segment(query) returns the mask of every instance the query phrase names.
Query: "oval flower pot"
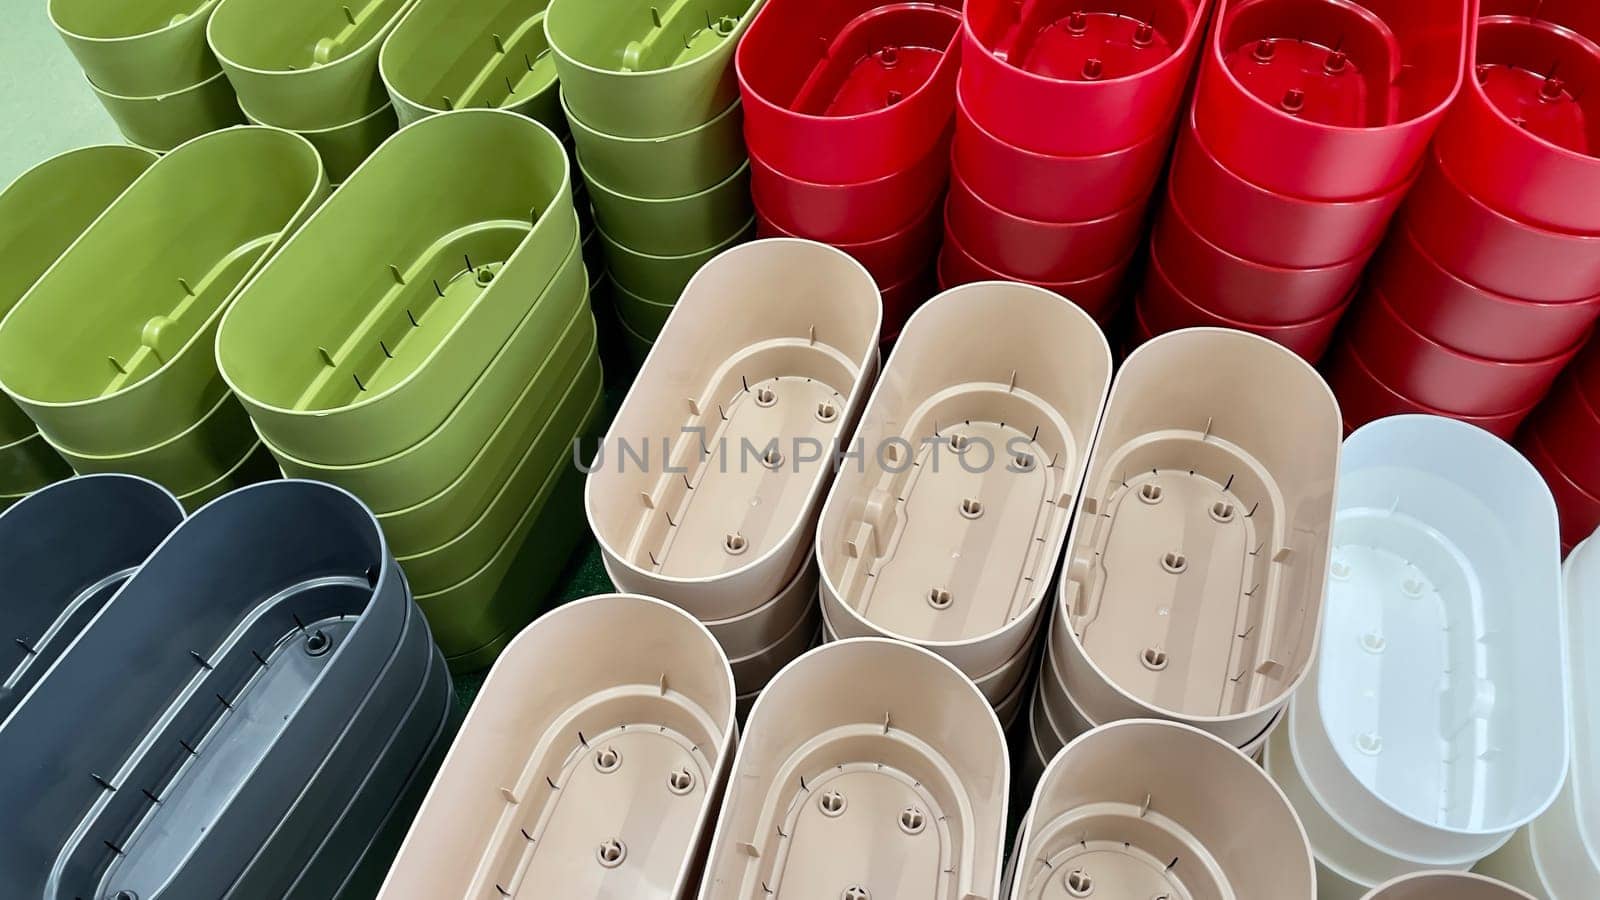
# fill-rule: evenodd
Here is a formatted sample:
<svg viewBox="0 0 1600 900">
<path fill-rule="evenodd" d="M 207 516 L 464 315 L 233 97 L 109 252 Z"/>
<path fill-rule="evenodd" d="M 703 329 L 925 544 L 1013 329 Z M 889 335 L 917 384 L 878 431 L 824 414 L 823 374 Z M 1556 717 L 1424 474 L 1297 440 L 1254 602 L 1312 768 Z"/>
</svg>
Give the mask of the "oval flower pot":
<svg viewBox="0 0 1600 900">
<path fill-rule="evenodd" d="M 1111 724 L 1082 735 L 1053 758 L 1038 785 L 1025 819 L 1010 897 L 1109 896 L 1227 896 L 1313 900 L 1317 895 L 1313 862 L 1304 831 L 1282 793 L 1249 758 L 1212 735 L 1176 723 L 1142 720 Z"/>
<path fill-rule="evenodd" d="M 599 181 L 588 172 L 580 158 L 579 164 L 594 212 L 596 226 L 614 241 L 639 253 L 663 256 L 689 255 L 720 244 L 749 220 L 752 211 L 750 195 L 750 168 L 747 161 L 713 186 L 691 195 L 661 199 L 631 196 Z"/>
<path fill-rule="evenodd" d="M 284 896 L 305 877 L 336 885 L 364 866 L 384 865 L 383 850 L 371 840 L 402 803 L 408 782 L 431 773 L 430 753 L 452 723 L 449 682 L 373 519 L 352 496 L 331 487 L 305 482 L 280 482 L 240 491 L 202 510 L 171 532 L 0 727 L 0 748 L 27 771 L 56 766 L 102 775 L 53 785 L 16 774 L 0 780 L 0 795 L 41 817 L 3 827 L 10 840 L 25 830 L 41 853 L 7 869 L 13 889 L 31 894 L 55 890 L 82 896 L 220 895 L 233 888 L 261 896 Z M 107 678 L 107 661 L 130 655 L 143 660 L 137 677 Z"/>
<path fill-rule="evenodd" d="M 399 852 L 379 897 L 386 900 L 476 895 L 487 890 L 509 898 L 601 896 L 676 897 L 690 890 L 737 743 L 733 682 L 727 659 L 705 628 L 680 611 L 660 601 L 638 596 L 607 594 L 570 603 L 541 617 L 514 640 L 490 673 Z"/>
<path fill-rule="evenodd" d="M 218 0 L 158 0 L 135 3 L 104 3 L 99 0 L 48 0 L 46 14 L 91 82 L 117 94 L 148 96 L 179 91 L 204 81 L 221 71 L 206 42 L 206 26 Z"/>
<path fill-rule="evenodd" d="M 742 111 L 738 100 L 707 122 L 673 135 L 645 138 L 618 137 L 589 127 L 568 108 L 565 112 L 586 176 L 621 193 L 647 199 L 669 199 L 696 194 L 719 184 L 746 164 Z"/>
<path fill-rule="evenodd" d="M 554 131 L 565 130 L 557 96 L 556 65 L 545 35 L 544 19 L 548 0 L 499 0 L 485 3 L 474 0 L 416 0 L 385 40 L 379 54 L 379 71 L 402 126 L 427 116 L 456 109 L 497 108 L 529 116 Z"/>
<path fill-rule="evenodd" d="M 300 131 L 295 132 L 309 141 L 319 152 L 331 182 L 336 186 L 344 181 L 389 137 L 395 133 L 398 127 L 394 108 L 387 104 L 377 110 L 350 123 L 332 128 Z M 263 124 L 246 110 L 245 117 L 254 124 Z"/>
<path fill-rule="evenodd" d="M 795 897 L 875 896 L 998 897 L 1011 772 L 1004 736 L 988 702 L 956 669 L 924 650 L 891 640 L 859 639 L 827 644 L 787 665 L 757 699 L 734 764 L 699 892 L 700 900 L 735 900 L 768 892 Z"/>
<path fill-rule="evenodd" d="M 104 145 L 71 150 L 40 163 L 19 176 L 0 193 L 0 320 L 8 313 L 63 252 L 142 174 L 157 160 L 156 155 L 140 148 Z M 35 425 L 7 398 L 0 397 L 0 445 L 8 446 L 36 434 Z"/>
<path fill-rule="evenodd" d="M 8 444 L 0 445 L 0 510 L 5 508 L 33 491 L 72 475 L 72 469 L 41 435 L 35 433 Z"/>
<path fill-rule="evenodd" d="M 814 627 L 818 618 L 822 619 L 826 638 L 826 616 L 812 614 L 820 611 L 817 601 L 817 568 L 808 564 L 800 569 L 788 586 L 770 600 L 750 612 L 723 619 L 702 622 L 732 659 L 753 658 L 782 643 L 793 631 L 797 624 L 808 622 Z M 784 664 L 799 654 L 792 654 L 778 665 Z"/>
<path fill-rule="evenodd" d="M 1063 282 L 1041 282 L 1036 285 L 1071 300 L 1099 321 L 1106 322 L 1113 316 L 1122 297 L 1127 269 L 1138 248 L 1129 248 L 1125 257 L 1105 270 L 1087 277 Z M 945 211 L 945 229 L 944 242 L 938 257 L 938 276 L 941 287 L 947 289 L 968 283 L 994 281 L 1015 281 L 1020 279 L 990 267 L 973 256 L 951 229 L 948 207 Z"/>
<path fill-rule="evenodd" d="M 811 548 L 815 518 L 832 475 L 831 455 L 842 445 L 876 372 L 881 310 L 878 292 L 866 270 L 843 252 L 822 244 L 773 238 L 732 248 L 706 265 L 690 282 L 610 428 L 587 481 L 585 501 L 589 521 L 618 587 L 671 601 L 704 620 L 724 619 L 750 611 L 778 593 L 802 565 Z"/>
<path fill-rule="evenodd" d="M 404 129 L 380 148 L 311 219 L 278 259 L 251 283 L 218 330 L 217 355 L 225 379 L 249 410 L 258 429 L 273 446 L 302 460 L 328 466 L 378 461 L 416 443 L 441 425 L 554 277 L 578 240 L 566 153 L 552 132 L 526 118 L 496 110 L 476 110 L 431 117 Z M 486 168 L 501 170 L 496 190 L 479 190 Z"/>
<path fill-rule="evenodd" d="M 212 408 L 187 430 L 154 446 L 123 454 L 81 454 L 63 446 L 53 448 L 78 474 L 124 473 L 146 478 L 179 495 L 196 491 L 224 476 L 244 457 L 256 448 L 258 442 L 246 411 L 231 394 L 223 393 Z"/>
<path fill-rule="evenodd" d="M 236 128 L 205 135 L 173 151 L 140 176 L 37 282 L 0 326 L 0 384 L 57 446 L 82 454 L 118 454 L 151 447 L 187 430 L 213 408 L 226 389 L 218 377 L 213 345 L 217 324 L 240 290 L 320 202 L 329 188 L 316 151 L 301 138 L 271 128 Z"/>
<path fill-rule="evenodd" d="M 1218 329 L 1186 329 L 1157 337 L 1130 353 L 1115 379 L 1088 468 L 1066 554 L 1052 636 L 1067 683 L 1094 722 L 1156 717 L 1190 723 L 1239 746 L 1260 734 L 1289 699 L 1315 659 L 1341 433 L 1337 403 L 1312 367 L 1282 347 L 1256 336 Z"/>
<path fill-rule="evenodd" d="M 1448 897 L 1452 900 L 1534 900 L 1530 895 L 1483 876 L 1469 873 L 1447 873 L 1429 872 L 1408 875 L 1381 886 L 1366 896 L 1363 900 L 1427 900 L 1431 898 Z"/>
<path fill-rule="evenodd" d="M 240 105 L 261 121 L 283 129 L 310 130 L 336 128 L 366 116 L 390 101 L 377 69 L 380 46 L 415 0 L 373 0 L 360 6 L 325 3 L 321 0 L 219 0 L 207 30 L 207 40 L 237 93 Z"/>
<path fill-rule="evenodd" d="M 619 243 L 597 227 L 593 230 L 603 247 L 606 269 L 614 285 L 649 303 L 669 305 L 675 303 L 694 274 L 710 260 L 730 248 L 753 238 L 756 232 L 756 222 L 752 219 L 745 222 L 737 233 L 708 249 L 680 256 L 663 256 L 640 253 Z"/>
<path fill-rule="evenodd" d="M 915 643 L 945 658 L 974 680 L 998 668 L 1030 643 L 1062 545 L 1110 382 L 1113 358 L 1100 327 L 1084 311 L 1058 295 L 1027 285 L 993 282 L 958 287 L 929 300 L 906 323 L 863 414 L 853 442 L 866 456 L 864 464 L 842 466 L 824 506 L 817 532 L 816 556 L 822 571 L 822 601 L 839 634 L 872 633 Z"/>
<path fill-rule="evenodd" d="M 600 6 L 585 0 L 552 0 L 544 24 L 569 112 L 589 127 L 618 137 L 649 138 L 680 134 L 712 120 L 739 97 L 731 59 L 763 0 L 714 0 L 710 3 L 657 5 L 647 0 L 625 0 Z"/>
<path fill-rule="evenodd" d="M 872 180 L 848 184 L 816 183 L 795 178 L 774 169 L 757 156 L 750 157 L 752 175 L 751 188 L 753 201 L 782 231 L 839 246 L 872 241 L 898 232 L 919 219 L 944 190 L 950 170 L 948 141 L 942 139 L 921 159 L 903 170 Z"/>
<path fill-rule="evenodd" d="M 206 133 L 246 123 L 231 84 L 223 73 L 219 72 L 203 81 L 167 94 L 132 96 L 108 92 L 91 82 L 89 86 L 126 139 L 137 146 L 160 152 L 168 152 L 183 143 Z"/>
<path fill-rule="evenodd" d="M 0 576 L 7 586 L 6 627 L 14 632 L 21 655 L 0 672 L 0 721 L 6 717 L 105 605 L 124 581 L 180 522 L 185 514 L 171 493 L 148 481 L 130 476 L 106 475 L 71 479 L 40 490 L 0 514 Z"/>
<path fill-rule="evenodd" d="M 269 451 L 258 442 L 214 481 L 196 490 L 178 496 L 178 500 L 189 512 L 193 513 L 214 500 L 236 489 L 264 481 L 280 478 L 281 473 Z"/>
<path fill-rule="evenodd" d="M 1427 406 L 1403 395 L 1374 375 L 1370 366 L 1349 341 L 1341 339 L 1329 352 L 1325 368 L 1329 382 L 1339 400 L 1347 432 L 1376 419 L 1392 415 L 1412 413 L 1445 416 L 1473 424 L 1505 440 L 1510 440 L 1524 420 L 1533 412 L 1534 406 L 1502 414 L 1483 416 L 1472 416 L 1447 412 Z"/>
</svg>

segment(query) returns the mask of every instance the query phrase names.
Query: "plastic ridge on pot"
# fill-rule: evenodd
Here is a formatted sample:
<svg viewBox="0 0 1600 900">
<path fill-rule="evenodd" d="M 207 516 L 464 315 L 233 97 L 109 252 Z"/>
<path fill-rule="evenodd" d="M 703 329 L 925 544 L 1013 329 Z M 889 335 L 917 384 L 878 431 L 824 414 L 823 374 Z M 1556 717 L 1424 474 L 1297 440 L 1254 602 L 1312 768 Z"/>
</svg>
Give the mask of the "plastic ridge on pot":
<svg viewBox="0 0 1600 900">
<path fill-rule="evenodd" d="M 596 225 L 612 240 L 638 253 L 662 256 L 689 255 L 721 243 L 748 221 L 751 215 L 750 172 L 749 162 L 742 162 L 721 181 L 695 194 L 664 199 L 651 199 L 627 195 L 597 180 L 585 169 L 580 157 L 579 168 L 588 190 Z"/>
<path fill-rule="evenodd" d="M 142 148 L 165 152 L 200 135 L 232 126 L 245 124 L 246 120 L 231 85 L 223 73 L 219 72 L 204 81 L 170 93 L 147 96 L 127 96 L 108 91 L 90 82 L 92 91 L 128 141 Z"/>
<path fill-rule="evenodd" d="M 398 126 L 394 107 L 388 103 L 371 113 L 349 123 L 331 128 L 296 131 L 317 149 L 329 174 L 330 181 L 336 186 L 344 181 L 386 140 L 396 132 Z M 254 124 L 263 124 L 246 110 L 245 118 Z"/>
<path fill-rule="evenodd" d="M 1426 872 L 1404 876 L 1379 887 L 1367 895 L 1363 900 L 1436 900 L 1447 897 L 1451 900 L 1535 900 L 1530 895 L 1480 875 L 1461 873 Z"/>
<path fill-rule="evenodd" d="M 550 0 L 417 0 L 384 42 L 379 55 L 379 71 L 403 126 L 427 116 L 456 109 L 497 108 L 526 115 L 559 132 L 564 127 L 558 101 L 555 61 L 545 35 L 544 16 Z"/>
<path fill-rule="evenodd" d="M 844 184 L 835 184 L 806 181 L 779 172 L 758 157 L 751 156 L 751 190 L 754 203 L 778 227 L 786 232 L 841 246 L 871 241 L 899 232 L 920 218 L 931 202 L 942 194 L 949 174 L 949 141 L 941 139 L 927 154 L 904 169 L 873 180 Z"/>
<path fill-rule="evenodd" d="M 1117 374 L 1088 466 L 1060 580 L 1051 640 L 1076 698 L 1095 722 L 1154 717 L 1176 719 L 1207 730 L 1238 746 L 1259 735 L 1288 700 L 1316 658 L 1341 432 L 1338 406 L 1320 375 L 1292 353 L 1261 337 L 1219 329 L 1187 329 L 1154 338 L 1131 353 Z"/>
<path fill-rule="evenodd" d="M 645 199 L 669 199 L 697 194 L 723 181 L 746 163 L 742 108 L 737 100 L 706 122 L 676 134 L 644 138 L 619 137 L 591 128 L 564 105 L 564 97 L 562 106 L 586 175 L 621 193 Z"/>
<path fill-rule="evenodd" d="M 304 461 L 333 466 L 379 460 L 414 444 L 441 425 L 556 274 L 578 240 L 567 157 L 556 135 L 529 119 L 498 110 L 472 110 L 430 117 L 405 128 L 370 157 L 246 290 L 218 330 L 217 355 L 224 377 L 272 445 Z"/>
<path fill-rule="evenodd" d="M 206 26 L 218 0 L 157 0 L 135 3 L 106 3 L 101 0 L 47 0 L 47 16 L 91 81 L 115 93 L 148 96 L 179 91 L 206 80 L 220 69 L 205 40 Z"/>
<path fill-rule="evenodd" d="M 257 446 L 258 441 L 246 412 L 231 394 L 223 392 L 213 407 L 188 429 L 156 445 L 129 453 L 113 454 L 80 454 L 69 448 L 50 446 L 79 474 L 107 473 L 126 473 L 146 478 L 179 495 L 200 489 L 224 475 Z"/>
<path fill-rule="evenodd" d="M 793 625 L 808 618 L 817 605 L 817 568 L 809 564 L 802 567 L 787 586 L 770 600 L 747 613 L 724 619 L 703 622 L 731 659 L 753 657 L 779 643 L 789 632 Z M 825 614 L 822 618 L 826 632 Z"/>
<path fill-rule="evenodd" d="M 828 644 L 805 654 L 784 668 L 755 701 L 729 780 L 699 895 L 702 900 L 730 900 L 755 896 L 852 897 L 995 898 L 999 895 L 1011 771 L 1003 732 L 987 700 L 953 666 L 914 646 L 881 639 L 857 639 Z"/>
<path fill-rule="evenodd" d="M 143 173 L 38 280 L 0 325 L 0 384 L 57 446 L 82 454 L 126 453 L 158 444 L 187 429 L 213 408 L 226 389 L 218 377 L 213 344 L 217 324 L 240 291 L 327 194 L 328 184 L 315 150 L 302 138 L 276 129 L 240 127 L 204 135 L 173 151 Z"/>
<path fill-rule="evenodd" d="M 600 447 L 584 493 L 588 519 L 619 587 L 668 600 L 706 621 L 727 618 L 755 608 L 786 586 L 810 553 L 816 516 L 833 473 L 832 456 L 843 444 L 876 374 L 881 317 L 880 296 L 865 268 L 840 250 L 807 241 L 771 238 L 733 248 L 708 263 L 690 281 Z"/>
<path fill-rule="evenodd" d="M 1404 396 L 1377 378 L 1366 361 L 1348 341 L 1341 341 L 1332 348 L 1327 365 L 1329 382 L 1339 399 L 1347 431 L 1386 416 L 1411 413 L 1445 416 L 1473 424 L 1505 440 L 1510 440 L 1520 425 L 1534 409 L 1533 405 L 1510 413 L 1482 416 L 1471 416 L 1434 409 Z"/>
<path fill-rule="evenodd" d="M 680 134 L 710 121 L 739 98 L 731 60 L 764 0 L 708 0 L 696 4 L 682 0 L 664 4 L 650 0 L 623 0 L 600 7 L 587 0 L 552 0 L 544 24 L 569 112 L 592 129 L 623 138 L 649 138 Z"/>
<path fill-rule="evenodd" d="M 752 239 L 756 232 L 756 223 L 753 218 L 744 223 L 738 232 L 708 249 L 681 256 L 662 256 L 640 253 L 617 242 L 596 225 L 595 231 L 598 239 L 603 245 L 607 269 L 614 285 L 645 302 L 666 305 L 675 304 L 690 279 L 705 263 L 734 246 Z"/>
<path fill-rule="evenodd" d="M 450 896 L 676 898 L 691 890 L 736 743 L 733 679 L 727 659 L 705 628 L 669 604 L 636 595 L 605 595 L 572 602 L 543 616 L 512 641 L 489 675 L 378 896 L 386 900 Z"/>
<path fill-rule="evenodd" d="M 826 501 L 817 530 L 816 556 L 822 572 L 822 599 L 840 634 L 870 633 L 910 641 L 949 660 L 972 679 L 990 673 L 1030 644 L 1063 544 L 1111 379 L 1112 357 L 1101 328 L 1080 307 L 1039 287 L 990 281 L 954 288 L 925 303 L 907 322 L 862 415 L 854 440 L 866 457 L 864 464 L 842 466 Z"/>
<path fill-rule="evenodd" d="M 1212 735 L 1182 724 L 1149 720 L 1131 720 L 1103 726 L 1079 737 L 1053 758 L 1040 781 L 1022 826 L 1021 855 L 1009 896 L 1015 900 L 1062 897 L 1225 897 L 1312 900 L 1317 896 L 1313 863 L 1305 832 L 1283 794 L 1247 756 Z"/>
</svg>

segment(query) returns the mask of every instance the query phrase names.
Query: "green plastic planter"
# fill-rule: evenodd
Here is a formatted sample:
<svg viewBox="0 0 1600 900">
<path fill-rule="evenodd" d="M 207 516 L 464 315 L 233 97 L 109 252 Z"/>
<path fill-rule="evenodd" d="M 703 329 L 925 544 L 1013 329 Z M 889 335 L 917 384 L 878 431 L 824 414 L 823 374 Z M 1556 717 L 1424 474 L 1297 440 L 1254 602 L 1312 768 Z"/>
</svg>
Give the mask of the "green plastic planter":
<svg viewBox="0 0 1600 900">
<path fill-rule="evenodd" d="M 54 445 L 82 454 L 116 454 L 151 447 L 189 429 L 212 409 L 223 392 L 212 348 L 218 322 L 243 285 L 324 198 L 329 187 L 315 150 L 303 138 L 273 129 L 242 127 L 212 133 L 183 145 L 145 171 L 76 241 L 0 324 L 0 385 L 29 415 Z"/>
<path fill-rule="evenodd" d="M 708 249 L 681 256 L 657 256 L 638 252 L 615 241 L 603 232 L 596 229 L 603 248 L 607 268 L 615 284 L 632 295 L 648 302 L 669 305 L 675 303 L 690 279 L 708 261 L 727 249 L 752 239 L 756 232 L 756 222 L 752 216 L 736 234 Z"/>
<path fill-rule="evenodd" d="M 48 0 L 49 19 L 91 81 L 106 90 L 123 95 L 148 96 L 175 92 L 204 81 L 219 71 L 219 65 L 206 43 L 206 26 L 217 0 Z"/>
<path fill-rule="evenodd" d="M 380 73 L 403 125 L 431 115 L 457 109 L 496 108 L 528 116 L 556 131 L 565 130 L 558 101 L 555 63 L 546 39 L 543 16 L 549 0 L 418 0 L 385 42 L 380 54 Z"/>
<path fill-rule="evenodd" d="M 149 96 L 129 96 L 110 93 L 91 81 L 90 87 L 124 136 L 135 145 L 160 152 L 166 152 L 200 135 L 245 123 L 246 119 L 238 104 L 232 85 L 220 71 L 202 82 L 171 93 Z"/>
<path fill-rule="evenodd" d="M 36 281 L 106 208 L 158 159 L 155 154 L 134 147 L 103 145 L 68 151 L 33 167 L 0 192 L 0 320 L 10 311 Z M 0 395 L 0 446 L 7 447 L 38 432 L 33 423 L 12 401 Z M 0 493 L 11 493 L 4 484 L 0 482 Z"/>
<path fill-rule="evenodd" d="M 592 344 L 588 360 L 578 379 L 567 388 L 557 409 L 546 421 L 522 424 L 517 435 L 500 440 L 493 451 L 477 462 L 458 492 L 461 499 L 445 498 L 428 509 L 407 510 L 379 519 L 415 592 L 424 594 L 442 590 L 466 580 L 492 561 L 551 475 L 573 467 L 573 443 L 603 404 L 601 366 Z"/>
<path fill-rule="evenodd" d="M 212 483 L 190 493 L 181 495 L 177 499 L 190 515 L 208 503 L 235 489 L 262 481 L 276 479 L 281 475 L 268 451 L 258 443 L 242 458 Z"/>
<path fill-rule="evenodd" d="M 762 0 L 709 0 L 693 3 L 682 0 L 612 0 L 603 4 L 590 0 L 552 0 L 544 23 L 569 110 L 588 127 L 616 136 L 643 138 L 677 135 L 711 121 L 740 97 L 732 60 L 735 47 L 760 8 Z"/>
<path fill-rule="evenodd" d="M 378 73 L 379 49 L 413 0 L 369 0 L 363 3 L 342 3 L 325 0 L 219 0 L 207 30 L 209 43 L 237 92 L 240 104 L 258 120 L 277 127 L 300 131 L 336 128 L 363 118 L 390 101 Z"/>
<path fill-rule="evenodd" d="M 644 299 L 633 294 L 614 281 L 613 286 L 613 300 L 619 319 L 632 332 L 653 342 L 659 335 L 676 303 L 659 303 Z"/>
<path fill-rule="evenodd" d="M 34 434 L 0 447 L 0 497 L 19 497 L 72 475 L 72 470 L 47 443 L 41 435 Z"/>
<path fill-rule="evenodd" d="M 639 253 L 661 256 L 694 254 L 721 243 L 743 226 L 753 214 L 749 191 L 750 168 L 747 160 L 736 172 L 714 186 L 696 194 L 672 199 L 648 199 L 623 194 L 596 180 L 585 169 L 583 175 L 588 188 L 597 226 L 613 241 Z"/>
<path fill-rule="evenodd" d="M 589 127 L 567 107 L 563 96 L 563 107 L 585 172 L 612 189 L 641 198 L 662 199 L 691 195 L 718 185 L 747 162 L 741 105 L 736 101 L 710 121 L 686 131 L 664 137 L 646 138 L 619 137 Z"/>
<path fill-rule="evenodd" d="M 551 386 L 568 384 L 578 370 L 587 308 L 584 272 L 569 259 L 555 282 L 534 305 L 499 352 L 438 429 L 398 453 L 370 463 L 332 467 L 306 462 L 269 444 L 288 476 L 328 482 L 351 491 L 377 513 L 388 513 L 418 505 L 447 490 L 465 471 L 510 411 L 531 400 L 545 407 L 542 414 L 547 416 L 560 396 Z"/>
<path fill-rule="evenodd" d="M 623 346 L 629 360 L 637 366 L 642 365 L 652 349 L 654 342 L 652 338 L 647 338 L 629 326 L 627 322 L 622 320 L 619 310 L 617 314 L 617 321 L 623 340 Z M 611 288 L 614 297 L 617 290 L 616 285 L 612 283 Z"/>
<path fill-rule="evenodd" d="M 430 117 L 401 130 L 359 168 L 251 284 L 222 321 L 216 350 L 224 378 L 248 408 L 259 432 L 279 450 L 320 466 L 378 461 L 417 443 L 443 423 L 556 274 L 577 239 L 567 158 L 555 134 L 529 119 L 502 111 L 473 109 Z"/>
<path fill-rule="evenodd" d="M 335 128 L 295 132 L 309 141 L 317 150 L 322 159 L 330 181 L 334 185 L 342 184 L 381 144 L 396 132 L 399 127 L 393 106 L 386 105 L 356 121 Z M 245 111 L 244 115 L 254 124 L 266 124 Z"/>
<path fill-rule="evenodd" d="M 60 447 L 53 448 L 80 474 L 119 473 L 137 475 L 158 483 L 178 496 L 199 490 L 227 475 L 258 443 L 247 414 L 232 395 L 224 393 L 209 412 L 191 428 L 153 447 L 131 453 L 94 455 L 82 454 Z"/>
</svg>

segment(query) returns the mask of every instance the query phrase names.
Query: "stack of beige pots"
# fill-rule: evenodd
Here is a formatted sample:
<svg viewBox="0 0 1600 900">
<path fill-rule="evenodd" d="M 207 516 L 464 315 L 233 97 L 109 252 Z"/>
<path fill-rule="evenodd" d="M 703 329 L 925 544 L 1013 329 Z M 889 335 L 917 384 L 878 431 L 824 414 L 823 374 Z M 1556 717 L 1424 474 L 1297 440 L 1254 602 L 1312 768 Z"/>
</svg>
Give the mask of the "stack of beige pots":
<svg viewBox="0 0 1600 900">
<path fill-rule="evenodd" d="M 103 0 L 49 0 L 47 14 L 85 73 L 92 90 L 129 143 L 162 154 L 199 135 L 245 122 L 234 92 L 206 41 L 207 24 L 220 0 L 161 0 L 138 3 L 110 2 Z"/>
<path fill-rule="evenodd" d="M 1031 725 L 1030 763 L 1039 769 L 1066 743 L 1088 728 L 1127 718 L 1159 718 L 1192 725 L 1252 754 L 1258 752 L 1316 656 L 1342 432 L 1337 404 L 1322 378 L 1302 359 L 1266 339 L 1225 329 L 1188 329 L 1157 337 L 1130 354 L 1116 378 L 1088 469 L 1066 555 Z"/>
<path fill-rule="evenodd" d="M 811 551 L 817 513 L 833 473 L 832 462 L 876 375 L 881 308 L 878 290 L 865 268 L 838 250 L 802 240 L 776 239 L 741 245 L 713 259 L 690 281 L 599 449 L 586 485 L 585 508 L 611 578 L 622 590 L 667 600 L 704 622 L 731 659 L 742 712 L 775 673 L 814 642 L 819 625 Z"/>
<path fill-rule="evenodd" d="M 1045 602 L 1110 384 L 1113 359 L 1096 322 L 1076 305 L 1040 287 L 989 281 L 957 287 L 931 300 L 910 317 L 884 370 L 822 513 L 816 543 L 827 637 L 883 636 L 918 645 L 950 661 L 980 688 L 1008 726 L 1023 705 Z"/>
</svg>

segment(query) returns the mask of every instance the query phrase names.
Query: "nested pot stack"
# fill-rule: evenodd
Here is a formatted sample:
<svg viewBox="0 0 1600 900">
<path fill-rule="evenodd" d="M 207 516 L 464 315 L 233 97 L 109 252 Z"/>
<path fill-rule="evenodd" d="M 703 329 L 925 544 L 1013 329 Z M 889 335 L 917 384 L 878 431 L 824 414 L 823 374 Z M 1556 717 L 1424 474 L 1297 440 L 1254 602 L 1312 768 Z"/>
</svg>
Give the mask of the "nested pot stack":
<svg viewBox="0 0 1600 900">
<path fill-rule="evenodd" d="M 1472 35 L 1473 0 L 1373 1 L 1359 4 L 1319 0 L 1221 0 L 1203 55 L 1193 103 L 1183 119 L 1172 169 L 1151 241 L 1149 267 L 1137 306 L 1137 338 L 1198 324 L 1231 327 L 1269 337 L 1315 363 L 1327 348 L 1365 268 L 1422 164 L 1430 140 L 1461 85 Z"/>
</svg>

